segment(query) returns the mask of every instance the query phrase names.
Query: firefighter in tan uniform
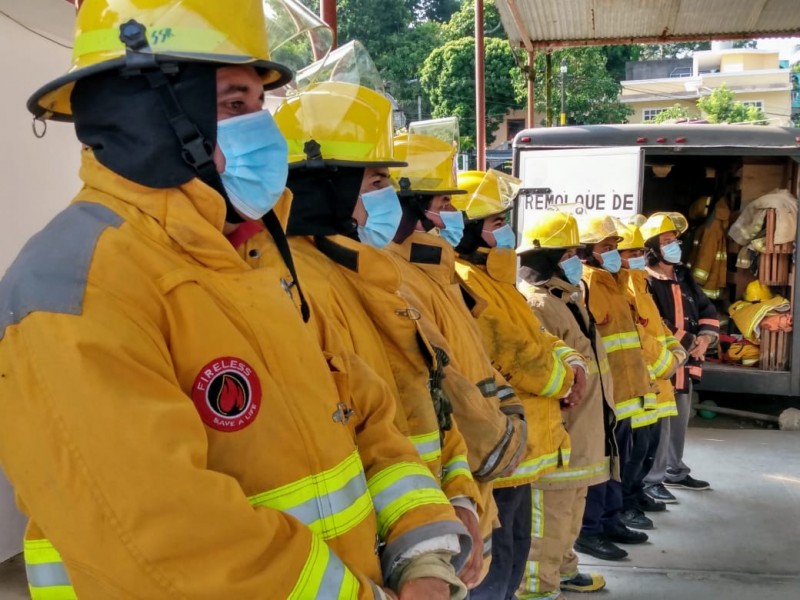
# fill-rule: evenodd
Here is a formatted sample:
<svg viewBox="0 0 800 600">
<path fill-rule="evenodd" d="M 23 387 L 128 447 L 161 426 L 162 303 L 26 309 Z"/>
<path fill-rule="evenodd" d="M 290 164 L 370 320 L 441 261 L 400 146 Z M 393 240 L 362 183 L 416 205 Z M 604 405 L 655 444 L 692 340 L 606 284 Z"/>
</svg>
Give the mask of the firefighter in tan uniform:
<svg viewBox="0 0 800 600">
<path fill-rule="evenodd" d="M 498 506 L 501 527 L 494 531 L 492 567 L 486 579 L 471 595 L 478 599 L 513 599 L 521 581 L 531 544 L 531 525 L 530 484 L 544 475 L 569 464 L 570 449 L 569 438 L 562 421 L 561 408 L 580 402 L 588 369 L 582 357 L 559 339 L 546 332 L 516 287 L 517 265 L 515 235 L 505 218 L 511 209 L 521 182 L 501 172 L 491 170 L 487 172 L 462 172 L 458 178 L 459 187 L 468 191 L 467 195 L 453 197 L 453 204 L 467 215 L 465 233 L 456 249 L 459 254 L 456 264 L 458 275 L 488 303 L 478 319 L 486 349 L 495 366 L 513 385 L 524 404 L 529 428 L 527 454 L 513 474 L 495 481 L 494 496 Z"/>
<path fill-rule="evenodd" d="M 394 235 L 400 219 L 400 203 L 388 179 L 388 167 L 400 164 L 392 156 L 391 104 L 380 93 L 352 83 L 322 82 L 313 84 L 281 103 L 274 116 L 289 145 L 290 172 L 287 185 L 293 193 L 288 228 L 289 239 L 302 288 L 318 307 L 312 318 L 326 348 L 326 328 L 332 328 L 343 342 L 389 384 L 397 401 L 396 425 L 412 441 L 474 537 L 473 558 L 461 575 L 466 584 L 475 584 L 481 574 L 482 542 L 478 525 L 479 491 L 468 467 L 466 444 L 446 402 L 435 402 L 442 393 L 442 362 L 449 359 L 425 338 L 415 320 L 409 317 L 416 311 L 401 295 L 399 271 L 380 250 Z M 236 240 L 241 256 L 259 266 L 275 254 L 263 251 L 272 238 L 263 230 L 255 230 L 250 238 Z M 357 153 L 347 143 L 350 130 L 363 131 Z M 317 159 L 308 156 L 305 146 L 320 154 Z"/>
<path fill-rule="evenodd" d="M 451 195 L 465 193 L 458 189 L 455 179 L 454 160 L 457 153 L 458 123 L 453 119 L 442 121 L 411 123 L 409 134 L 395 140 L 395 157 L 408 163 L 408 167 L 392 170 L 399 187 L 403 214 L 395 240 L 388 249 L 423 317 L 433 323 L 441 339 L 433 342 L 447 351 L 451 362 L 446 372 L 444 387 L 454 406 L 454 413 L 469 448 L 481 439 L 496 440 L 488 461 L 470 459 L 473 474 L 480 483 L 487 506 L 494 509 L 481 523 L 485 542 L 484 549 L 487 568 L 491 554 L 492 529 L 497 523 L 491 480 L 511 473 L 523 457 L 526 449 L 527 432 L 523 406 L 513 389 L 495 369 L 483 346 L 482 335 L 474 316 L 484 308 L 485 302 L 460 281 L 455 271 L 455 247 L 461 239 L 464 223 L 462 214 L 451 205 Z M 475 429 L 469 429 L 459 418 L 459 402 L 474 404 L 473 410 L 484 410 L 488 407 L 498 407 L 505 418 L 488 420 Z"/>
<path fill-rule="evenodd" d="M 271 209 L 285 188 L 286 145 L 268 113 L 261 111 L 264 86 L 281 86 L 292 74 L 269 59 L 262 3 L 249 0 L 215 3 L 194 0 L 86 0 L 78 15 L 73 71 L 40 89 L 28 103 L 37 118 L 73 119 L 83 148 L 81 174 L 85 185 L 71 205 L 28 243 L 0 283 L 0 461 L 30 519 L 24 549 L 32 598 L 386 598 L 384 576 L 404 598 L 450 598 L 449 583 L 424 569 L 432 561 L 448 565 L 464 528 L 414 448 L 393 425 L 394 404 L 385 385 L 353 357 L 324 355 L 272 268 L 251 269 L 224 238 L 245 218 L 264 218 L 280 238 Z M 353 409 L 363 415 L 356 432 L 336 416 Z"/>
<path fill-rule="evenodd" d="M 613 430 L 615 422 L 613 399 L 613 384 L 603 344 L 585 304 L 581 286 L 582 263 L 576 256 L 579 239 L 577 223 L 572 215 L 549 211 L 537 215 L 534 224 L 526 229 L 517 252 L 521 260 L 519 288 L 538 319 L 547 330 L 583 356 L 589 366 L 583 402 L 562 412 L 571 443 L 569 464 L 560 466 L 533 483 L 532 514 L 532 544 L 523 582 L 516 596 L 521 599 L 563 600 L 562 590 L 590 592 L 605 587 L 604 578 L 598 574 L 586 574 L 578 572 L 578 557 L 572 549 L 580 531 L 588 487 L 618 476 Z"/>
</svg>

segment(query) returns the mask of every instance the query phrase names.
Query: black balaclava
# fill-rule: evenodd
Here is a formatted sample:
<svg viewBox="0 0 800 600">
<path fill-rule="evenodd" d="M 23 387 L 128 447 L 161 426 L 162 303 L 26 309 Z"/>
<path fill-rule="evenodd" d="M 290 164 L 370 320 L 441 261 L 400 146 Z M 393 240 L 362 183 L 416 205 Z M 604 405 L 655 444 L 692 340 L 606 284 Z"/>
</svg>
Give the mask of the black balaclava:
<svg viewBox="0 0 800 600">
<path fill-rule="evenodd" d="M 526 252 L 520 255 L 520 263 L 523 268 L 527 268 L 532 274 L 534 283 L 539 284 L 543 283 L 556 276 L 566 281 L 566 277 L 559 264 L 567 250 L 562 248 L 560 249 L 542 249 Z"/>
<path fill-rule="evenodd" d="M 599 261 L 594 254 L 594 250 L 595 244 L 587 244 L 583 247 L 579 247 L 577 250 L 577 254 L 581 260 L 590 266 L 600 269 L 602 269 L 602 266 Z"/>
<path fill-rule="evenodd" d="M 394 239 L 395 243 L 402 244 L 416 229 L 417 222 L 420 222 L 426 232 L 436 227 L 436 226 L 428 217 L 426 213 L 434 196 L 433 194 L 418 194 L 403 190 L 404 180 L 400 179 L 401 189 L 398 195 L 401 203 L 402 213 L 401 221 Z"/>
<path fill-rule="evenodd" d="M 364 167 L 323 166 L 310 168 L 303 167 L 290 169 L 287 185 L 294 196 L 286 233 L 291 236 L 309 235 L 314 236 L 327 236 L 339 234 L 358 240 L 357 224 L 352 215 L 359 196 L 364 174 Z"/>
<path fill-rule="evenodd" d="M 456 248 L 456 252 L 461 256 L 468 257 L 476 253 L 479 248 L 486 248 L 490 247 L 482 237 L 483 228 L 485 224 L 485 219 L 469 221 L 465 224 L 463 237 Z"/>
<path fill-rule="evenodd" d="M 177 187 L 200 175 L 196 169 L 185 161 L 182 155 L 182 146 L 167 116 L 160 93 L 152 87 L 146 76 L 140 75 L 125 77 L 117 71 L 110 71 L 76 81 L 71 97 L 71 102 L 77 136 L 82 143 L 92 148 L 98 161 L 111 170 L 127 179 L 148 187 L 162 189 Z M 166 76 L 172 87 L 177 101 L 187 117 L 194 124 L 212 153 L 216 142 L 217 123 L 216 100 L 216 65 L 196 63 L 181 63 L 176 73 Z M 227 199 L 220 177 L 216 175 L 200 178 Z"/>
</svg>

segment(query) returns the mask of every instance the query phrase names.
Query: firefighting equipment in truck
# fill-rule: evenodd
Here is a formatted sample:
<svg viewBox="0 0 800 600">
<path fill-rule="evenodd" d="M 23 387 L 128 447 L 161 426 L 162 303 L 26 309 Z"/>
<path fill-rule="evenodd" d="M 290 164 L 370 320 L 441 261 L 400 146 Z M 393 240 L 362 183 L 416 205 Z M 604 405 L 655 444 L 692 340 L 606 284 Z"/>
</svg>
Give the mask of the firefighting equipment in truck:
<svg viewBox="0 0 800 600">
<path fill-rule="evenodd" d="M 567 249 L 581 246 L 577 221 L 571 214 L 554 211 L 547 211 L 537 216 L 536 220 L 524 230 L 520 246 L 516 251 L 519 254 L 539 249 Z"/>
<path fill-rule="evenodd" d="M 578 368 L 586 363 L 580 355 L 557 338 L 546 332 L 516 287 L 516 256 L 513 250 L 496 248 L 484 249 L 469 256 L 461 256 L 456 263 L 456 269 L 461 278 L 487 302 L 487 307 L 478 318 L 486 350 L 496 368 L 514 383 L 514 388 L 524 405 L 529 426 L 526 457 L 512 475 L 496 480 L 495 487 L 510 487 L 534 481 L 544 474 L 554 471 L 559 465 L 568 466 L 570 449 L 569 437 L 562 423 L 560 400 L 567 395 L 573 380 L 572 362 Z"/>
<path fill-rule="evenodd" d="M 750 202 L 745 206 L 737 219 L 731 226 L 728 235 L 739 245 L 746 246 L 763 232 L 767 209 L 771 208 L 775 209 L 777 217 L 773 244 L 781 244 L 795 241 L 798 209 L 797 200 L 787 189 L 776 189 Z"/>
<path fill-rule="evenodd" d="M 689 262 L 692 269 L 692 274 L 708 297 L 712 299 L 719 299 L 720 291 L 727 285 L 727 232 L 730 215 L 730 210 L 725 200 L 721 199 L 716 204 L 710 219 L 695 235 L 695 245 Z"/>
<path fill-rule="evenodd" d="M 760 342 L 760 324 L 766 317 L 782 313 L 788 313 L 792 310 L 788 300 L 780 296 L 774 296 L 773 298 L 760 302 L 737 301 L 729 307 L 728 312 L 745 339 L 756 344 Z"/>
<path fill-rule="evenodd" d="M 520 179 L 496 170 L 492 169 L 485 171 L 468 171 L 459 173 L 457 181 L 460 189 L 466 190 L 466 194 L 452 198 L 452 205 L 465 213 L 468 220 L 473 221 L 481 220 L 491 216 L 504 213 L 511 209 L 522 183 Z"/>
<path fill-rule="evenodd" d="M 69 582 L 48 574 L 66 572 L 78 597 L 162 597 L 166 586 L 181 597 L 259 597 L 266 589 L 280 597 L 374 597 L 376 586 L 419 531 L 429 531 L 431 518 L 452 532 L 463 531 L 438 486 L 410 443 L 396 434 L 386 402 L 388 392 L 377 380 L 361 388 L 369 373 L 345 356 L 324 356 L 271 269 L 251 269 L 220 233 L 225 218 L 220 196 L 197 179 L 179 188 L 142 193 L 143 187 L 103 168 L 86 149 L 80 174 L 86 185 L 73 203 L 33 242 L 10 269 L 1 289 L 42 289 L 17 286 L 14 281 L 39 273 L 50 282 L 49 267 L 64 281 L 85 282 L 62 290 L 48 286 L 45 304 L 36 296 L 13 296 L 15 320 L 4 322 L 0 352 L 2 371 L 16 374 L 1 380 L 2 394 L 40 399 L 16 405 L 14 421 L 0 404 L 0 458 L 33 522 L 24 545 L 36 599 L 58 595 Z M 152 562 L 173 565 L 156 579 L 130 552 L 131 544 L 145 549 Z M 72 250 L 54 256 L 86 256 L 83 262 L 53 260 L 53 241 L 68 240 Z M 45 423 L 56 419 L 58 435 L 41 435 L 19 423 Z M 370 423 L 354 433 L 345 421 L 353 410 Z M 74 340 L 75 352 L 59 352 L 52 340 Z M 384 571 L 372 549 L 378 538 L 383 544 Z M 358 405 L 348 395 L 353 381 L 359 381 Z M 119 518 L 114 528 L 100 517 L 110 511 Z M 47 370 L 29 352 L 47 353 Z M 94 349 L 93 360 L 87 360 L 82 348 Z M 63 469 L 82 476 L 63 478 Z M 124 464 L 126 476 L 120 480 L 119 464 Z M 50 542 L 37 535 L 39 525 Z"/>
<path fill-rule="evenodd" d="M 745 366 L 753 366 L 759 364 L 761 350 L 759 345 L 746 340 L 737 342 L 733 342 L 729 345 L 727 355 L 728 362 L 735 363 L 739 363 Z"/>
<path fill-rule="evenodd" d="M 743 299 L 748 302 L 761 302 L 771 300 L 774 296 L 769 287 L 757 280 L 753 280 L 746 287 Z"/>
<path fill-rule="evenodd" d="M 37 90 L 28 102 L 28 108 L 37 119 L 71 120 L 70 96 L 76 80 L 118 69 L 121 74 L 162 67 L 170 63 L 204 62 L 225 65 L 248 65 L 258 69 L 266 88 L 280 87 L 291 79 L 291 70 L 270 59 L 262 1 L 250 0 L 238 3 L 234 11 L 228 4 L 201 0 L 155 0 L 145 3 L 128 0 L 87 0 L 82 5 L 76 16 L 76 31 L 70 71 Z M 137 38 L 142 25 L 145 35 Z"/>
</svg>

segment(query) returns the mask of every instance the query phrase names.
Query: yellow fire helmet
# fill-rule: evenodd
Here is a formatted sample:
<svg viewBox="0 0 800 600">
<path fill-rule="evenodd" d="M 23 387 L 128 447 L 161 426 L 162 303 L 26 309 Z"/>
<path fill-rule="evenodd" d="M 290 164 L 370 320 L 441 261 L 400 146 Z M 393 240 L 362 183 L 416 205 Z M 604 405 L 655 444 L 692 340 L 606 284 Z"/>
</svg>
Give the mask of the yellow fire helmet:
<svg viewBox="0 0 800 600">
<path fill-rule="evenodd" d="M 617 228 L 617 233 L 622 239 L 618 244 L 617 250 L 643 250 L 645 247 L 645 242 L 640 230 L 638 227 L 632 224 L 625 224 L 619 221 Z"/>
<path fill-rule="evenodd" d="M 758 280 L 754 280 L 747 285 L 744 296 L 744 300 L 748 302 L 759 302 L 771 300 L 774 296 L 769 287 L 765 285 Z"/>
<path fill-rule="evenodd" d="M 516 250 L 517 254 L 543 249 L 564 249 L 580 247 L 578 223 L 574 216 L 568 213 L 553 211 L 546 211 L 537 215 L 534 223 L 527 227 L 523 233 L 520 245 Z"/>
<path fill-rule="evenodd" d="M 326 81 L 319 83 L 313 83 L 296 94 L 285 99 L 274 114 L 275 121 L 288 143 L 290 168 L 318 164 L 361 167 L 374 166 L 404 166 L 405 162 L 395 159 L 393 152 L 393 127 L 391 102 L 381 94 L 358 84 L 335 81 Z"/>
<path fill-rule="evenodd" d="M 673 231 L 678 235 L 683 234 L 688 228 L 688 223 L 685 217 L 681 213 L 675 212 L 657 212 L 650 216 L 640 229 L 643 237 L 647 240 L 665 233 Z"/>
<path fill-rule="evenodd" d="M 71 68 L 68 73 L 48 83 L 33 94 L 26 105 L 36 118 L 70 121 L 72 117 L 70 95 L 76 81 L 92 75 L 117 69 L 145 69 L 171 62 L 199 62 L 226 65 L 249 65 L 259 69 L 265 88 L 278 87 L 291 80 L 292 74 L 288 68 L 270 60 L 264 12 L 263 0 L 232 0 L 225 2 L 202 0 L 84 0 L 77 14 Z"/>
<path fill-rule="evenodd" d="M 580 242 L 583 244 L 595 244 L 609 238 L 615 238 L 617 242 L 622 241 L 622 237 L 617 232 L 617 226 L 618 220 L 606 214 L 593 214 L 579 217 L 579 221 L 578 225 L 580 233 Z"/>
<path fill-rule="evenodd" d="M 423 195 L 443 195 L 466 194 L 466 190 L 459 189 L 456 180 L 456 166 L 455 159 L 458 153 L 458 119 L 454 117 L 410 123 L 408 134 L 396 137 L 394 141 L 395 158 L 406 161 L 407 167 L 392 170 L 392 178 L 399 190 L 400 195 L 418 194 Z"/>
<path fill-rule="evenodd" d="M 465 212 L 468 220 L 476 221 L 484 219 L 490 216 L 503 213 L 511 209 L 523 181 L 497 170 L 491 169 L 487 171 L 467 171 L 459 173 L 457 177 L 458 188 L 466 190 L 467 194 L 453 198 L 452 203 L 458 210 Z"/>
</svg>

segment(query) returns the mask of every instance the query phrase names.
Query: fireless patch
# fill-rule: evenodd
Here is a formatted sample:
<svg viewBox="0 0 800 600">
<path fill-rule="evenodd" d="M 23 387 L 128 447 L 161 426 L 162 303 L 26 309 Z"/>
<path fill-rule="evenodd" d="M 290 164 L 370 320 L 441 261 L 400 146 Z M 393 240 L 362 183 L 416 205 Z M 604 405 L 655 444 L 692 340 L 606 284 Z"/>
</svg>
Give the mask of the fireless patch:
<svg viewBox="0 0 800 600">
<path fill-rule="evenodd" d="M 243 360 L 233 357 L 222 357 L 213 360 L 204 366 L 195 378 L 192 391 L 192 399 L 204 423 L 217 431 L 238 431 L 251 424 L 255 419 L 259 411 L 261 402 L 261 389 L 258 377 L 253 368 Z"/>
</svg>

